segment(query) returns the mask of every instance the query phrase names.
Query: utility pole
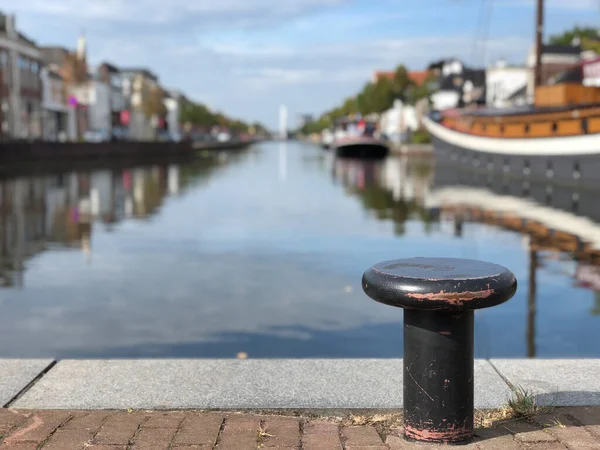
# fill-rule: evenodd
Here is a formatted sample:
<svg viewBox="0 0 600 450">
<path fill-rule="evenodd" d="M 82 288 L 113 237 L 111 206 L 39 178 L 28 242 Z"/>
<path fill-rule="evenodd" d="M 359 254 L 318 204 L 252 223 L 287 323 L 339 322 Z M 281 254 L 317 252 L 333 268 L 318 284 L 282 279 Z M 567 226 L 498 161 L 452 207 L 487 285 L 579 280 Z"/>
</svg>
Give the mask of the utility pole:
<svg viewBox="0 0 600 450">
<path fill-rule="evenodd" d="M 543 24 L 544 16 L 543 12 L 544 8 L 544 4 L 543 0 L 537 0 L 536 29 L 536 56 L 534 74 L 534 86 L 536 87 L 542 85 L 542 75 L 541 71 L 542 67 L 543 35 Z"/>
</svg>

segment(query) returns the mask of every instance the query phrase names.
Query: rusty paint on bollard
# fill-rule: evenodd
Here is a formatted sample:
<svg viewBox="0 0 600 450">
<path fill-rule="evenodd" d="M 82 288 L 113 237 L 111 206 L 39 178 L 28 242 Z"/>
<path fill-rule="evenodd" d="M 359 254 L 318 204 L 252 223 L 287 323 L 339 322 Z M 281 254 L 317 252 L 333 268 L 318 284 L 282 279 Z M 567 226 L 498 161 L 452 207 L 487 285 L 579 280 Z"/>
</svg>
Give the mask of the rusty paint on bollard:
<svg viewBox="0 0 600 450">
<path fill-rule="evenodd" d="M 517 285 L 515 276 L 505 267 L 481 261 L 450 258 L 413 258 L 379 263 L 367 270 L 363 276 L 363 289 L 370 297 L 379 302 L 404 309 L 404 422 L 405 438 L 410 440 L 454 444 L 465 443 L 473 438 L 474 383 L 474 310 L 498 305 L 510 299 L 516 291 Z"/>
</svg>

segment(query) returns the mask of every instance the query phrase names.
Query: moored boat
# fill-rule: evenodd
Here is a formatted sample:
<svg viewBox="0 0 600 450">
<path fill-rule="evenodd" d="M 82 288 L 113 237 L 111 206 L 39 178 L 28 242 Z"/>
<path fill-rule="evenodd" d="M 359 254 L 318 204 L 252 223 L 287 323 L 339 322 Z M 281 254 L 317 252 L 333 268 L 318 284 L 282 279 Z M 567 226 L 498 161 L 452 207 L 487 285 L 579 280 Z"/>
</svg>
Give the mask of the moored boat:
<svg viewBox="0 0 600 450">
<path fill-rule="evenodd" d="M 341 157 L 364 158 L 383 158 L 387 156 L 389 152 L 389 148 L 385 142 L 382 139 L 369 136 L 348 136 L 334 140 L 333 147 L 337 156 Z"/>
<path fill-rule="evenodd" d="M 432 138 L 437 162 L 462 168 L 468 168 L 476 171 L 499 172 L 508 177 L 543 180 L 568 184 L 600 184 L 600 75 L 600 58 L 584 59 L 555 77 L 549 84 L 543 85 L 541 71 L 541 14 L 538 14 L 538 33 L 532 104 L 510 108 L 465 108 L 442 111 L 424 119 L 424 123 Z"/>
<path fill-rule="evenodd" d="M 337 157 L 364 158 L 385 158 L 389 152 L 389 148 L 386 141 L 380 136 L 377 130 L 377 121 L 359 117 L 353 118 L 346 118 L 342 120 L 335 132 L 332 147 Z"/>
</svg>

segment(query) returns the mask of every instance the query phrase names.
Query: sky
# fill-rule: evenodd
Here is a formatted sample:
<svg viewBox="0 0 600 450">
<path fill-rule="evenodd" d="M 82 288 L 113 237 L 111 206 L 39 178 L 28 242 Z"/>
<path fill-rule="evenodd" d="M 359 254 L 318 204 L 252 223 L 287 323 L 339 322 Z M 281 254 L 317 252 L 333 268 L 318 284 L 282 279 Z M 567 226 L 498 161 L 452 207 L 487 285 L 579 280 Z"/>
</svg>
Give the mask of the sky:
<svg viewBox="0 0 600 450">
<path fill-rule="evenodd" d="M 0 0 L 0 11 L 17 14 L 17 28 L 40 45 L 56 45 L 75 48 L 78 36 L 84 31 L 87 38 L 89 63 L 96 64 L 105 61 L 124 67 L 146 67 L 158 75 L 163 86 L 181 91 L 188 96 L 226 114 L 246 120 L 257 120 L 274 129 L 278 127 L 279 105 L 286 104 L 290 129 L 294 127 L 299 114 L 318 114 L 341 103 L 343 99 L 358 92 L 376 70 L 390 70 L 402 63 L 411 70 L 423 70 L 430 62 L 443 57 L 457 57 L 472 65 L 481 66 L 504 57 L 509 63 L 522 64 L 534 40 L 535 0 L 156 0 Z M 545 36 L 563 31 L 575 25 L 600 26 L 600 0 L 546 0 Z"/>
</svg>

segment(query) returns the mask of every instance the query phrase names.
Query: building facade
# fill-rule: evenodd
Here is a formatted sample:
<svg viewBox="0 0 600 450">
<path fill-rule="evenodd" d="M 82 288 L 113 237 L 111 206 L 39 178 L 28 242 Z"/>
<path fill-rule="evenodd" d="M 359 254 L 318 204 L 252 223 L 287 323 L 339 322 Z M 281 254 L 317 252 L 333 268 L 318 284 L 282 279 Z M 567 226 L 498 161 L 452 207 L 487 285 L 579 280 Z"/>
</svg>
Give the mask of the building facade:
<svg viewBox="0 0 600 450">
<path fill-rule="evenodd" d="M 114 135 L 120 138 L 125 138 L 126 128 L 124 121 L 124 111 L 126 111 L 126 103 L 123 88 L 123 77 L 119 68 L 109 63 L 105 62 L 98 67 L 98 78 L 109 87 L 110 117 L 111 127 Z"/>
<path fill-rule="evenodd" d="M 486 105 L 494 107 L 509 107 L 520 103 L 513 100 L 517 92 L 526 87 L 531 74 L 531 69 L 524 67 L 519 67 L 509 66 L 503 61 L 499 61 L 496 65 L 486 69 Z"/>
<path fill-rule="evenodd" d="M 159 125 L 159 110 L 164 106 L 161 98 L 159 106 L 157 99 L 160 88 L 158 77 L 147 69 L 129 68 L 127 69 L 121 69 L 123 94 L 128 117 L 126 121 L 128 126 L 128 133 L 129 139 L 141 141 L 153 140 L 156 138 Z"/>
<path fill-rule="evenodd" d="M 75 135 L 75 122 L 74 111 L 67 105 L 65 93 L 65 86 L 62 78 L 58 72 L 48 67 L 44 67 L 41 71 L 42 93 L 42 139 L 49 141 L 65 141 L 74 139 Z"/>
<path fill-rule="evenodd" d="M 0 110 L 2 114 L 0 132 L 4 139 L 41 139 L 42 131 L 41 119 L 42 115 L 42 89 L 40 75 L 42 58 L 40 50 L 33 41 L 29 39 L 17 30 L 15 16 L 0 14 L 0 99 L 1 105 Z"/>
</svg>

